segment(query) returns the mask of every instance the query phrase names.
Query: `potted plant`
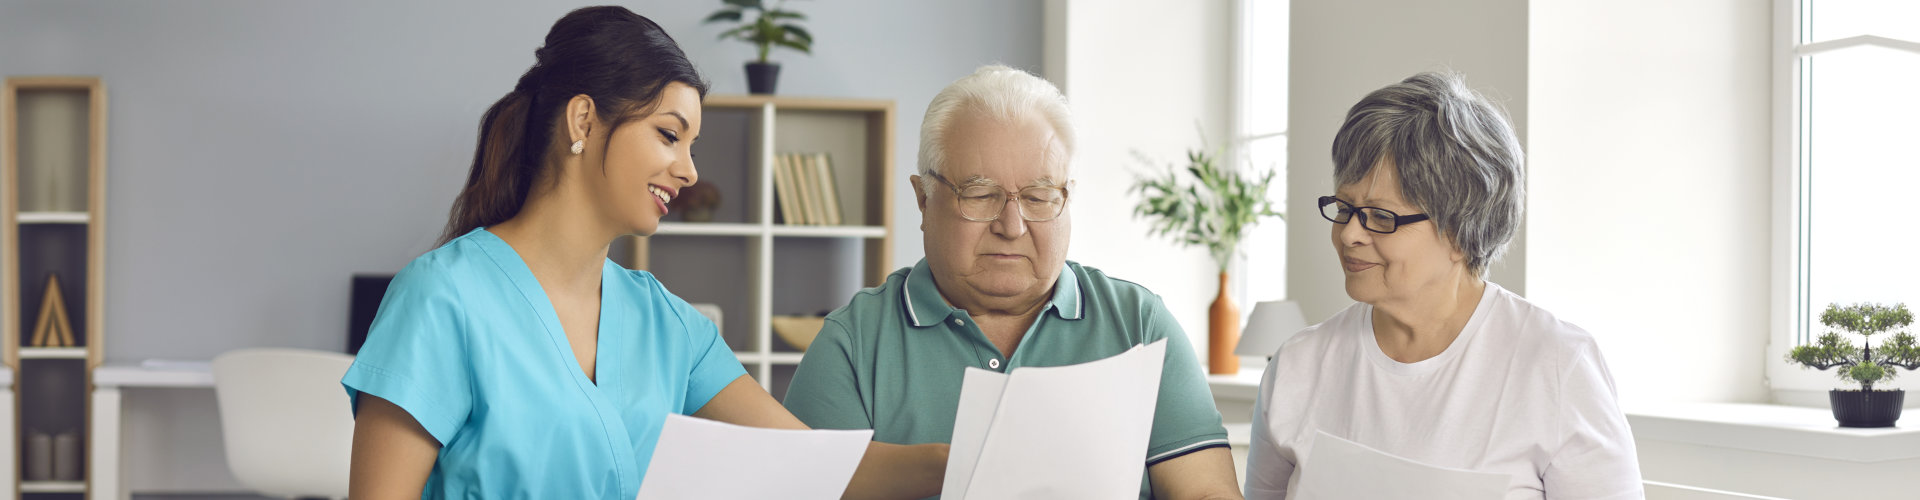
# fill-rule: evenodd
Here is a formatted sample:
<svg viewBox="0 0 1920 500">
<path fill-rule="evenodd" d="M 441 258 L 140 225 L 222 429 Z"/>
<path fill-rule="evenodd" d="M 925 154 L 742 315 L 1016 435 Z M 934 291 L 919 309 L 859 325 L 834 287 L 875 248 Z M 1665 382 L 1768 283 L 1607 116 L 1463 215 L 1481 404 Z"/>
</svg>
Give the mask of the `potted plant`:
<svg viewBox="0 0 1920 500">
<path fill-rule="evenodd" d="M 1171 165 L 1162 175 L 1144 176 L 1128 191 L 1141 193 L 1144 197 L 1134 211 L 1135 216 L 1151 219 L 1150 236 L 1171 236 L 1180 246 L 1206 246 L 1219 271 L 1219 290 L 1210 308 L 1209 343 L 1209 372 L 1215 374 L 1238 373 L 1238 360 L 1233 351 L 1239 337 L 1240 315 L 1230 296 L 1226 269 L 1247 229 L 1269 216 L 1284 216 L 1274 210 L 1267 192 L 1275 172 L 1270 170 L 1255 177 L 1218 167 L 1214 159 L 1202 150 L 1188 150 L 1186 166 Z"/>
<path fill-rule="evenodd" d="M 1892 427 L 1899 417 L 1904 398 L 1903 390 L 1874 390 L 1874 382 L 1894 379 L 1896 367 L 1911 370 L 1920 369 L 1920 349 L 1911 333 L 1905 330 L 1912 321 L 1912 314 L 1903 302 L 1890 307 L 1871 303 L 1858 303 L 1848 306 L 1830 304 L 1820 317 L 1820 323 L 1830 329 L 1813 344 L 1796 347 L 1789 353 L 1790 361 L 1815 369 L 1839 368 L 1836 374 L 1843 380 L 1861 383 L 1860 391 L 1836 389 L 1830 391 L 1830 402 L 1834 416 L 1841 427 Z M 1876 351 L 1870 342 L 1873 335 L 1895 331 L 1893 336 Z M 1862 347 L 1857 348 L 1833 329 L 1859 335 L 1864 339 Z"/>
<path fill-rule="evenodd" d="M 769 9 L 762 0 L 723 0 L 725 7 L 708 16 L 702 23 L 735 22 L 741 25 L 719 34 L 719 39 L 733 38 L 747 42 L 756 46 L 759 58 L 746 64 L 749 92 L 753 94 L 774 94 L 780 65 L 769 60 L 769 54 L 774 45 L 785 47 L 809 54 L 812 38 L 809 32 L 793 22 L 807 19 L 803 14 L 780 8 L 784 2 L 777 3 Z M 751 22 L 745 21 L 745 14 L 749 11 L 755 12 L 755 18 Z"/>
</svg>

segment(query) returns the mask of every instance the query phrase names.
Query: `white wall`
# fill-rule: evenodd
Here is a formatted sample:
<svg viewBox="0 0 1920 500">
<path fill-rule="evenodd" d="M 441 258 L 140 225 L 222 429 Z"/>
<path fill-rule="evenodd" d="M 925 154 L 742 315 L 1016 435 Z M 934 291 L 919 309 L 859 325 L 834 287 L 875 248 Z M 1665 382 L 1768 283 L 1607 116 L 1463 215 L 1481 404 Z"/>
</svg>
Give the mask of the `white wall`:
<svg viewBox="0 0 1920 500">
<path fill-rule="evenodd" d="M 1318 323 L 1352 302 L 1344 292 L 1344 279 L 1331 246 L 1329 224 L 1318 216 L 1316 199 L 1333 191 L 1330 145 L 1349 108 L 1368 93 L 1422 71 L 1451 70 L 1464 74 L 1468 84 L 1507 109 L 1524 147 L 1528 142 L 1528 53 L 1527 2 L 1523 0 L 1470 0 L 1442 2 L 1403 0 L 1294 0 L 1291 16 L 1289 125 L 1291 133 L 1287 178 L 1288 214 L 1292 214 L 1287 235 L 1288 297 L 1299 302 L 1309 323 Z M 1493 267 L 1489 279 L 1517 293 L 1527 294 L 1530 280 L 1525 265 L 1531 253 L 1521 232 L 1509 249 L 1507 258 Z"/>
<path fill-rule="evenodd" d="M 1763 377 L 1769 310 L 1772 147 L 1771 4 L 1747 0 L 1676 2 L 1643 0 L 1607 2 L 1535 2 L 1531 12 L 1530 95 L 1531 177 L 1528 275 L 1530 298 L 1593 333 L 1605 351 L 1623 404 L 1668 401 L 1764 402 Z"/>
<path fill-rule="evenodd" d="M 1048 0 L 1047 5 L 1045 76 L 1060 85 L 1073 107 L 1080 141 L 1074 162 L 1073 236 L 1068 258 L 1147 287 L 1161 296 L 1187 333 L 1204 365 L 1207 350 L 1207 308 L 1218 290 L 1218 271 L 1203 249 L 1176 248 L 1170 240 L 1148 237 L 1148 223 L 1131 215 L 1138 196 L 1125 193 L 1144 168 L 1129 152 L 1136 150 L 1168 163 L 1184 158 L 1184 150 L 1201 144 L 1196 125 L 1206 130 L 1210 145 L 1223 144 L 1229 131 L 1227 110 L 1230 80 L 1231 3 L 1220 1 L 1191 2 L 1164 0 Z"/>
</svg>

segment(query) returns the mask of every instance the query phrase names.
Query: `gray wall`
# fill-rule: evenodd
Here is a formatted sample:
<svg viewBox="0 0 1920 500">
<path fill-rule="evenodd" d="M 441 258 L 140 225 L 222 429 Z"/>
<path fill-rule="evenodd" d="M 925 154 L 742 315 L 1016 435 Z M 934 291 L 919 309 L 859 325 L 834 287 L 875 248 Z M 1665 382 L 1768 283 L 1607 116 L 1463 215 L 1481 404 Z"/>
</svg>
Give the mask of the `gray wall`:
<svg viewBox="0 0 1920 500">
<path fill-rule="evenodd" d="M 270 2 L 216 1 L 129 2 L 0 0 L 0 75 L 78 74 L 103 76 L 109 93 L 107 357 L 123 363 L 146 358 L 207 359 L 228 349 L 255 346 L 343 349 L 350 274 L 393 271 L 432 246 L 469 163 L 478 120 L 485 108 L 510 89 L 552 22 L 577 5 L 552 2 Z M 915 161 L 919 116 L 935 91 L 979 65 L 997 61 L 1039 72 L 1041 55 L 1041 3 L 1022 0 L 932 2 L 858 1 L 795 2 L 812 19 L 816 56 L 782 52 L 782 94 L 892 99 L 896 101 L 896 221 L 895 265 L 909 265 L 922 255 L 918 216 L 905 180 Z M 136 492 L 239 490 L 225 467 L 210 391 L 130 391 L 126 405 L 123 484 Z M 745 93 L 742 63 L 754 56 L 750 45 L 713 39 L 722 28 L 698 24 L 720 1 L 626 2 L 676 36 L 719 93 Z"/>
<path fill-rule="evenodd" d="M 532 53 L 553 21 L 577 4 L 499 1 L 450 3 L 181 1 L 167 2 L 34 1 L 0 1 L 0 75 L 78 74 L 103 76 L 109 93 L 107 356 L 121 362 L 153 357 L 204 359 L 229 349 L 254 345 L 338 349 L 343 345 L 350 274 L 394 271 L 431 246 L 468 166 L 479 116 L 532 62 Z M 810 16 L 816 56 L 783 52 L 782 94 L 896 99 L 896 159 L 896 265 L 909 265 L 922 254 L 917 212 L 904 179 L 912 169 L 920 114 L 935 91 L 979 65 L 995 61 L 1039 71 L 1041 46 L 1041 3 L 1022 0 L 919 2 L 868 0 L 793 3 Z M 722 28 L 698 23 L 721 2 L 626 2 L 676 36 L 719 93 L 745 93 L 741 63 L 754 55 L 747 44 L 713 38 Z"/>
</svg>

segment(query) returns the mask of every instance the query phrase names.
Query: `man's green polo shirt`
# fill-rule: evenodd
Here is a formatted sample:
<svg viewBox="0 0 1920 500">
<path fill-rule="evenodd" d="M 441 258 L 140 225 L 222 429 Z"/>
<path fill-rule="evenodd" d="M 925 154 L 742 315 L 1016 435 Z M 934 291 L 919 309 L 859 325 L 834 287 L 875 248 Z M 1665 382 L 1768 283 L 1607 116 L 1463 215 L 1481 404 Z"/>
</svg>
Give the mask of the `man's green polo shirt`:
<svg viewBox="0 0 1920 500">
<path fill-rule="evenodd" d="M 1226 433 L 1190 342 L 1157 295 L 1140 286 L 1068 260 L 1056 283 L 1053 296 L 1007 360 L 977 327 L 967 312 L 950 307 L 937 290 L 926 260 L 890 274 L 883 285 L 858 291 L 849 304 L 829 314 L 822 329 L 808 349 L 785 396 L 785 406 L 811 427 L 830 429 L 873 429 L 875 441 L 904 444 L 949 443 L 966 366 L 1003 372 L 1027 366 L 1058 366 L 1088 362 L 1119 354 L 1134 346 L 1164 339 L 1168 341 L 1154 418 L 1143 467 L 1203 449 L 1227 446 Z M 1151 498 L 1150 483 L 1143 472 L 1140 498 Z"/>
</svg>

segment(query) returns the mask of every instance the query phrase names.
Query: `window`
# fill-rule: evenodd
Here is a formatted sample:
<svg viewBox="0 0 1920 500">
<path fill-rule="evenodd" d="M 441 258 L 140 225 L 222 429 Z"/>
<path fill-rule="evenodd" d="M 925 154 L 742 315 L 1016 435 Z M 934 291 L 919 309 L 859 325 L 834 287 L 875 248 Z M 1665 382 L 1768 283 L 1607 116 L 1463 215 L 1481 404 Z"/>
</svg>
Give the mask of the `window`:
<svg viewBox="0 0 1920 500">
<path fill-rule="evenodd" d="M 1797 0 L 1792 37 L 1789 124 L 1792 144 L 1787 153 L 1793 183 L 1790 331 L 1794 345 L 1807 342 L 1822 333 L 1817 317 L 1828 303 L 1901 302 L 1920 308 L 1920 226 L 1910 221 L 1920 194 L 1920 152 L 1910 146 L 1920 139 L 1920 102 L 1912 96 L 1920 80 L 1920 3 L 1912 0 Z"/>
<path fill-rule="evenodd" d="M 1284 210 L 1287 190 L 1285 168 L 1287 151 L 1288 47 L 1289 1 L 1241 0 L 1238 4 L 1237 51 L 1234 63 L 1236 91 L 1232 109 L 1235 164 L 1242 167 L 1251 166 L 1256 170 L 1277 172 L 1268 194 L 1278 208 Z M 1243 257 L 1229 265 L 1242 314 L 1250 314 L 1256 302 L 1286 299 L 1286 223 L 1299 220 L 1317 220 L 1317 214 L 1287 214 L 1287 220 L 1267 219 L 1255 226 L 1242 242 Z"/>
</svg>

